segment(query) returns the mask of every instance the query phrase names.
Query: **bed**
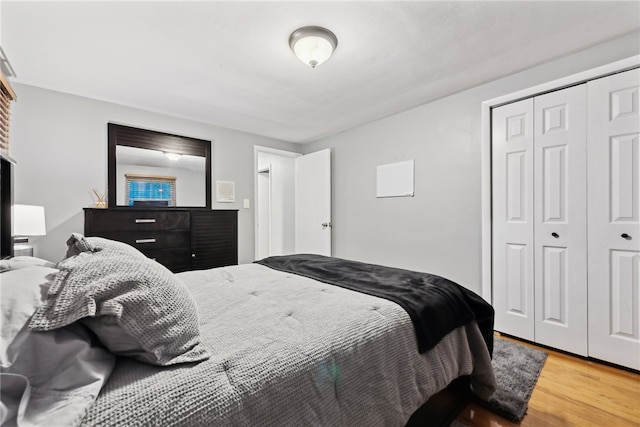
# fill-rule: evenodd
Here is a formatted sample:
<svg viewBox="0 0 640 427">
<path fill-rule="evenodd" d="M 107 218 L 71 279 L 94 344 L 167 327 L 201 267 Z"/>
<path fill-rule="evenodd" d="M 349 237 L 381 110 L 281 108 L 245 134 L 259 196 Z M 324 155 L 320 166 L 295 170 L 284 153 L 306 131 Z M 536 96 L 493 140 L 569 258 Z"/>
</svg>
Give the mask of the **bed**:
<svg viewBox="0 0 640 427">
<path fill-rule="evenodd" d="M 46 269 L 47 284 L 39 284 L 41 300 L 21 331 L 39 337 L 72 329 L 85 339 L 90 362 L 80 361 L 88 379 L 76 379 L 55 392 L 62 397 L 58 402 L 38 401 L 38 390 L 44 395 L 48 385 L 31 387 L 35 412 L 25 404 L 20 414 L 25 387 L 3 391 L 3 408 L 6 425 L 23 425 L 56 417 L 69 425 L 94 426 L 204 426 L 305 425 L 328 426 L 403 426 L 421 405 L 457 378 L 466 377 L 477 397 L 487 399 L 496 388 L 491 363 L 493 310 L 474 294 L 457 285 L 450 285 L 472 309 L 459 310 L 467 316 L 449 321 L 449 314 L 417 313 L 397 302 L 348 288 L 349 284 L 332 284 L 350 274 L 338 274 L 318 280 L 314 277 L 318 270 L 338 271 L 335 263 L 346 261 L 332 258 L 302 256 L 274 257 L 258 263 L 174 274 L 121 243 L 75 235 L 70 238 L 68 257 L 57 265 L 35 266 L 22 270 Z M 353 262 L 360 270 L 352 273 L 351 281 L 356 282 L 377 268 L 396 274 L 403 271 Z M 29 379 L 29 365 L 21 373 L 3 363 L 3 375 L 21 375 Z M 433 322 L 449 324 L 439 332 L 420 330 Z M 99 369 L 85 369 L 97 361 Z M 291 265 L 302 270 L 290 272 Z M 422 273 L 405 272 L 413 277 Z"/>
</svg>

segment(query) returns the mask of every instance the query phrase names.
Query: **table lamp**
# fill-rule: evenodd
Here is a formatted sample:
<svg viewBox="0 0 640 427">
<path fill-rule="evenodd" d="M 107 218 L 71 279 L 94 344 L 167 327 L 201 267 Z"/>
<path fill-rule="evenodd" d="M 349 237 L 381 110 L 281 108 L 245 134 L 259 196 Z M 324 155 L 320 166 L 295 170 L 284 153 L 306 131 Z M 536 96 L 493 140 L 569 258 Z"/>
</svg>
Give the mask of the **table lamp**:
<svg viewBox="0 0 640 427">
<path fill-rule="evenodd" d="M 17 204 L 14 207 L 14 256 L 33 256 L 33 247 L 29 245 L 28 236 L 39 236 L 46 235 L 44 206 L 25 205 Z"/>
</svg>

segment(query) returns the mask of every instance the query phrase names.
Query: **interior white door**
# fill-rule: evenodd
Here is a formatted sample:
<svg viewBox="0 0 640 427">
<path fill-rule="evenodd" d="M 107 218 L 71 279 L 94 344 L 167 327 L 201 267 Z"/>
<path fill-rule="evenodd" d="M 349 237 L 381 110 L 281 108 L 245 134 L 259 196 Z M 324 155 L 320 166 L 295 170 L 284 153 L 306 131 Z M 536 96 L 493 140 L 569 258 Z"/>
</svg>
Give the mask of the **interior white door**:
<svg viewBox="0 0 640 427">
<path fill-rule="evenodd" d="M 636 69 L 588 82 L 589 97 L 588 110 L 589 115 L 588 196 L 588 222 L 589 244 L 588 248 L 589 300 L 589 355 L 638 370 L 640 365 L 640 137 L 640 70 Z"/>
<path fill-rule="evenodd" d="M 587 217 L 586 153 L 587 147 L 586 110 L 587 90 L 586 83 L 535 97 L 534 102 L 534 241 L 535 342 L 547 345 L 587 357 Z"/>
<path fill-rule="evenodd" d="M 533 199 L 533 99 L 527 99 L 522 101 L 495 108 L 492 112 L 492 168 L 493 192 L 492 196 L 493 234 L 492 238 L 493 252 L 493 303 L 495 311 L 495 329 L 534 341 L 534 267 L 533 226 L 534 222 Z"/>
<path fill-rule="evenodd" d="M 295 253 L 310 253 L 331 256 L 331 153 L 330 148 L 295 158 Z"/>
</svg>

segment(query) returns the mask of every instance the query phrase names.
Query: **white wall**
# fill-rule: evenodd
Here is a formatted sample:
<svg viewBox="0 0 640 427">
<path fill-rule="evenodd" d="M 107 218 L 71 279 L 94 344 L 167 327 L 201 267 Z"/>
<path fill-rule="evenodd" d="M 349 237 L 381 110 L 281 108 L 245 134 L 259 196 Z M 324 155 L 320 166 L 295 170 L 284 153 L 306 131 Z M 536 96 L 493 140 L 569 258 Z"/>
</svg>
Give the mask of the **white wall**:
<svg viewBox="0 0 640 427">
<path fill-rule="evenodd" d="M 168 116 L 18 84 L 13 84 L 19 99 L 12 107 L 12 155 L 17 161 L 15 203 L 45 205 L 48 236 L 32 239 L 38 255 L 55 261 L 64 254 L 66 238 L 74 231 L 83 231 L 83 208 L 92 205 L 91 188 L 106 189 L 107 121 L 216 141 L 213 145 L 213 180 L 236 181 L 236 203 L 214 203 L 214 207 L 239 209 L 239 259 L 241 263 L 252 261 L 255 253 L 253 209 L 242 209 L 242 199 L 254 200 L 254 145 L 308 153 L 329 147 L 333 147 L 333 252 L 335 256 L 431 272 L 448 277 L 480 293 L 481 201 L 480 196 L 480 105 L 482 101 L 640 53 L 640 34 L 634 34 L 451 96 L 302 147 L 267 138 Z M 414 198 L 375 199 L 375 171 L 377 165 L 415 158 L 416 192 Z"/>
<path fill-rule="evenodd" d="M 333 245 L 334 256 L 435 273 L 450 278 L 480 294 L 481 286 L 481 103 L 486 100 L 635 55 L 640 54 L 640 33 L 636 33 L 501 79 L 359 127 L 305 146 L 303 152 L 308 153 L 329 147 L 333 149 L 332 201 Z M 376 165 L 415 158 L 415 197 L 376 199 Z"/>
<path fill-rule="evenodd" d="M 236 203 L 217 203 L 213 194 L 213 209 L 239 209 L 238 222 L 239 263 L 251 262 L 254 258 L 254 210 L 241 208 L 243 199 L 254 200 L 254 145 L 266 146 L 291 151 L 301 151 L 298 145 L 237 131 L 155 113 L 20 84 L 11 84 L 18 95 L 18 101 L 12 105 L 11 134 L 11 155 L 18 163 L 15 169 L 15 203 L 44 205 L 46 214 L 47 236 L 30 238 L 34 246 L 36 255 L 54 261 L 61 259 L 66 251 L 65 242 L 72 232 L 84 232 L 83 208 L 93 204 L 91 189 L 107 190 L 107 123 L 111 121 L 132 126 L 213 141 L 212 178 L 214 192 L 216 180 L 236 181 Z"/>
</svg>

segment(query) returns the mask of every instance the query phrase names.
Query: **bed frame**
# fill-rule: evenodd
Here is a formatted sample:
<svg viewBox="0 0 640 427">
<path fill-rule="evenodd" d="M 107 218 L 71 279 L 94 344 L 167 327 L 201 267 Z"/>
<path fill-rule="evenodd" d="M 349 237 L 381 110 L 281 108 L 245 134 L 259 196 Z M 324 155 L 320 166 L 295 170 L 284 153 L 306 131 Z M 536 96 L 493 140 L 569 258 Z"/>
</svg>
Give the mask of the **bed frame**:
<svg viewBox="0 0 640 427">
<path fill-rule="evenodd" d="M 470 390 L 470 378 L 467 376 L 458 378 L 450 383 L 448 387 L 433 396 L 412 415 L 406 425 L 406 427 L 448 427 L 469 403 L 473 400 L 473 396 Z"/>
</svg>

